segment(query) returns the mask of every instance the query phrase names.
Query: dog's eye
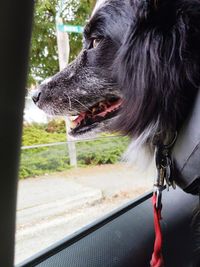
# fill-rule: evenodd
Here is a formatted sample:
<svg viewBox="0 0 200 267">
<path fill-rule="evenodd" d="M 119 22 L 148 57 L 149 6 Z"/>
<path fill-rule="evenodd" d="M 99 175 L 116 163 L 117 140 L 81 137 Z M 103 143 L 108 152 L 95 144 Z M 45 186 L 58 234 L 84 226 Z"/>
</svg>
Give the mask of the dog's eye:
<svg viewBox="0 0 200 267">
<path fill-rule="evenodd" d="M 101 40 L 102 39 L 94 38 L 93 38 L 90 45 L 90 48 L 96 48 L 99 44 Z"/>
</svg>

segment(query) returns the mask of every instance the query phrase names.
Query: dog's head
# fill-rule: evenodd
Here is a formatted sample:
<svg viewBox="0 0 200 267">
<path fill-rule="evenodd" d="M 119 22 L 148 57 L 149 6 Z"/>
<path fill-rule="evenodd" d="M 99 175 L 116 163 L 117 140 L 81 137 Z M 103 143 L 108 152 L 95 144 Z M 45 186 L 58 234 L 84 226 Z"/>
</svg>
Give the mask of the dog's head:
<svg viewBox="0 0 200 267">
<path fill-rule="evenodd" d="M 128 17 L 130 13 L 124 1 L 98 1 L 90 20 L 85 27 L 83 37 L 83 48 L 78 57 L 62 71 L 58 73 L 50 79 L 42 83 L 33 98 L 38 107 L 42 109 L 49 114 L 55 115 L 72 116 L 73 121 L 71 134 L 75 136 L 82 134 L 91 130 L 103 130 L 107 129 L 113 119 L 117 114 L 122 104 L 122 95 L 117 80 L 113 76 L 113 64 L 119 49 L 123 42 L 125 31 L 129 26 Z M 73 115 L 78 117 L 73 119 Z"/>
<path fill-rule="evenodd" d="M 144 136 L 144 142 L 151 140 L 156 136 L 164 140 L 168 134 L 178 129 L 186 115 L 199 86 L 200 44 L 200 0 L 148 0 L 144 1 L 138 0 L 99 0 L 84 31 L 83 49 L 77 59 L 48 81 L 41 84 L 37 92 L 33 98 L 38 107 L 50 114 L 69 116 L 78 116 L 73 121 L 74 125 L 71 134 L 78 135 L 94 129 L 109 130 L 113 128 L 135 137 Z"/>
</svg>

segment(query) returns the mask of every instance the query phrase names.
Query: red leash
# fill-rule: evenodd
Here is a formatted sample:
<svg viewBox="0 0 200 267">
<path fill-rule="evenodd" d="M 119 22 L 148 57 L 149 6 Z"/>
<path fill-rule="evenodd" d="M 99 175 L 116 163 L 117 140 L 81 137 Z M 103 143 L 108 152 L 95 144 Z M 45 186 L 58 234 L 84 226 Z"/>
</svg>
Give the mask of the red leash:
<svg viewBox="0 0 200 267">
<path fill-rule="evenodd" d="M 154 219 L 155 235 L 154 249 L 151 260 L 150 265 L 152 267 L 162 267 L 164 266 L 164 262 L 162 254 L 162 245 L 163 241 L 161 228 L 160 223 L 161 217 L 161 213 L 162 205 L 159 205 L 157 208 L 157 196 L 155 191 L 152 198 L 152 199 L 154 215 Z"/>
<path fill-rule="evenodd" d="M 165 183 L 168 189 L 171 184 L 175 190 L 175 184 L 171 176 L 171 148 L 176 140 L 177 134 L 176 132 L 173 139 L 168 145 L 165 145 L 157 140 L 157 144 L 155 144 L 155 160 L 157 171 L 157 176 L 155 179 L 154 183 L 154 187 L 153 189 L 154 191 L 152 199 L 154 216 L 155 239 L 154 245 L 154 249 L 151 260 L 150 265 L 152 267 L 164 267 L 164 261 L 162 253 L 162 248 L 163 240 L 161 228 L 160 224 L 160 220 L 162 219 L 161 215 L 162 205 L 162 190 L 164 189 L 164 185 Z"/>
</svg>

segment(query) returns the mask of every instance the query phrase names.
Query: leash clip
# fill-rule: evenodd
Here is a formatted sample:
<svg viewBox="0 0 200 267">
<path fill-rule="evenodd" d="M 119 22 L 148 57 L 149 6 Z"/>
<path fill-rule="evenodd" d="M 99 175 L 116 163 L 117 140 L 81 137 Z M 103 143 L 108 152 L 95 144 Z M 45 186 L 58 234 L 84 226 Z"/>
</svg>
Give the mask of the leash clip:
<svg viewBox="0 0 200 267">
<path fill-rule="evenodd" d="M 162 187 L 156 187 L 155 185 L 154 192 L 156 195 L 156 203 L 155 206 L 156 204 L 156 209 L 159 210 L 163 209 L 162 208 Z"/>
<path fill-rule="evenodd" d="M 172 180 L 171 182 L 171 168 L 172 162 L 170 156 L 170 149 L 173 144 L 175 140 L 174 138 L 173 142 L 168 145 L 166 145 L 160 144 L 156 146 L 155 151 L 155 160 L 157 172 L 157 177 L 155 178 L 154 185 L 154 192 L 156 195 L 156 208 L 159 209 L 162 207 L 162 202 L 161 204 L 162 196 L 162 191 L 165 187 L 165 183 L 169 191 L 169 186 L 171 186 L 172 185 L 175 190 L 175 184 Z"/>
<path fill-rule="evenodd" d="M 157 171 L 157 178 L 156 178 L 154 186 L 158 186 L 164 187 L 164 183 L 166 183 L 167 188 L 169 191 L 169 186 L 171 186 L 171 184 L 174 189 L 176 188 L 175 182 L 171 179 L 171 172 L 172 162 L 170 154 L 171 150 L 171 148 L 176 140 L 177 136 L 177 133 L 175 133 L 174 140 L 173 138 L 172 142 L 166 145 L 159 143 L 156 145 L 155 150 L 155 160 Z"/>
<path fill-rule="evenodd" d="M 164 183 L 166 174 L 165 167 L 166 162 L 164 161 L 166 160 L 164 156 L 163 150 L 163 146 L 159 145 L 160 146 L 156 146 L 155 153 L 155 160 L 157 171 L 157 175 L 154 182 L 154 192 L 156 195 L 156 208 L 159 209 L 161 208 L 162 204 L 162 191 L 164 187 Z"/>
</svg>

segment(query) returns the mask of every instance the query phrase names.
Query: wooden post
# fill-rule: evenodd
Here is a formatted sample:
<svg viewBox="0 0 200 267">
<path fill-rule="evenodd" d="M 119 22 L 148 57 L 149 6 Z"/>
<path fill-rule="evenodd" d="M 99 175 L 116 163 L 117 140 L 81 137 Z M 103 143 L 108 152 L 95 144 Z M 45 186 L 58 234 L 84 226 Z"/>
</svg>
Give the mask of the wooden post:
<svg viewBox="0 0 200 267">
<path fill-rule="evenodd" d="M 67 66 L 69 59 L 70 48 L 69 43 L 69 36 L 67 32 L 62 32 L 57 29 L 57 40 L 58 50 L 59 62 L 59 66 L 60 70 L 64 69 Z M 66 125 L 66 129 L 67 141 L 71 141 L 72 142 L 68 143 L 68 148 L 70 160 L 70 165 L 74 167 L 77 167 L 77 161 L 76 150 L 76 146 L 71 137 L 68 133 L 69 132 L 69 128 L 67 120 L 65 120 Z M 62 18 L 57 18 L 56 24 L 63 24 Z"/>
</svg>

